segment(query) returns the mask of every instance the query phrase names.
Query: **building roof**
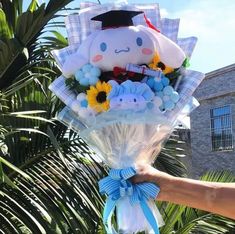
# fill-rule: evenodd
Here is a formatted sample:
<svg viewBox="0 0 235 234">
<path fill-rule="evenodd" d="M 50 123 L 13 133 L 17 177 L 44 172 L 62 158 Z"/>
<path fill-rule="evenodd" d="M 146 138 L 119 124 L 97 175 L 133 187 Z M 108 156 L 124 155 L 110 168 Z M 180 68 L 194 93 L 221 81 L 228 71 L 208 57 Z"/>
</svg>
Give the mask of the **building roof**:
<svg viewBox="0 0 235 234">
<path fill-rule="evenodd" d="M 205 79 L 209 79 L 222 74 L 232 71 L 235 71 L 235 63 L 230 65 L 229 65 L 215 70 L 205 74 Z"/>
<path fill-rule="evenodd" d="M 235 75 L 234 77 L 235 69 L 235 64 L 231 64 L 231 65 L 215 70 L 206 74 L 205 73 L 205 78 L 196 90 L 194 94 L 194 95 L 198 101 L 209 100 L 207 99 L 212 99 L 224 96 L 234 96 L 235 94 Z"/>
</svg>

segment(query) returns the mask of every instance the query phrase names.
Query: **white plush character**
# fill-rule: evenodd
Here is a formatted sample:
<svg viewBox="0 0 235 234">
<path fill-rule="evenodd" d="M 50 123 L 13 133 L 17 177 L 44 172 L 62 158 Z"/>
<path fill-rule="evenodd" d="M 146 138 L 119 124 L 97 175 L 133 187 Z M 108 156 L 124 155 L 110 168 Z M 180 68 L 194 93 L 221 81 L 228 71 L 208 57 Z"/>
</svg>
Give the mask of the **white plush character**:
<svg viewBox="0 0 235 234">
<path fill-rule="evenodd" d="M 131 110 L 140 111 L 145 109 L 146 107 L 146 103 L 147 103 L 143 96 L 135 94 L 122 94 L 118 96 L 111 99 L 110 102 L 110 109 L 119 110 Z"/>
<path fill-rule="evenodd" d="M 133 26 L 132 17 L 143 12 L 126 11 L 122 10 L 117 10 L 115 11 L 110 11 L 95 17 L 92 19 L 95 20 L 102 21 L 102 29 L 94 32 L 88 36 L 86 40 L 84 40 L 78 49 L 77 52 L 70 56 L 65 62 L 62 68 L 62 72 L 65 77 L 71 77 L 79 69 L 84 65 L 88 63 L 100 68 L 103 71 L 112 71 L 115 66 L 125 69 L 126 65 L 129 63 L 141 65 L 142 64 L 149 64 L 152 60 L 154 56 L 158 53 L 163 63 L 173 68 L 179 68 L 185 59 L 185 55 L 181 48 L 162 34 L 148 27 L 142 26 L 144 25 Z"/>
</svg>

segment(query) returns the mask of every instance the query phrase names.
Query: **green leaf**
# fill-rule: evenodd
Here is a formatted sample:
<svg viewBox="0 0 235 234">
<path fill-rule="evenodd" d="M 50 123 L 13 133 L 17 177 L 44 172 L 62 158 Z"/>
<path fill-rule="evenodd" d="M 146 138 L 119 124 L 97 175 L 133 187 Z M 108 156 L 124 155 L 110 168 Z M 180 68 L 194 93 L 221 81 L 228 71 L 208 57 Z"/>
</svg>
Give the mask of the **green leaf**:
<svg viewBox="0 0 235 234">
<path fill-rule="evenodd" d="M 0 157 L 0 163 L 2 163 L 6 165 L 8 167 L 15 171 L 21 175 L 25 178 L 29 180 L 32 180 L 31 177 L 21 170 L 6 160 L 4 158 Z"/>
<path fill-rule="evenodd" d="M 46 111 L 44 110 L 28 110 L 30 111 L 25 111 L 15 112 L 11 112 L 10 115 L 22 115 L 37 114 L 46 113 Z"/>
<path fill-rule="evenodd" d="M 16 114 L 18 115 L 13 115 L 18 118 L 23 118 L 28 119 L 37 120 L 49 123 L 54 124 L 54 122 L 45 118 L 36 116 L 32 116 L 23 114 Z M 9 114 L 10 117 L 12 114 Z"/>
<path fill-rule="evenodd" d="M 28 8 L 28 11 L 32 12 L 35 11 L 38 5 L 38 1 L 36 0 L 32 0 Z"/>
<path fill-rule="evenodd" d="M 28 61 L 29 57 L 29 53 L 27 48 L 23 48 L 22 53 L 22 55 L 23 53 L 25 57 Z"/>
<path fill-rule="evenodd" d="M 5 183 L 11 187 L 11 188 L 15 188 L 16 190 L 17 187 L 9 177 L 5 174 L 4 175 L 4 183 Z"/>
<path fill-rule="evenodd" d="M 6 20 L 6 18 L 5 14 L 1 8 L 0 11 L 0 40 L 4 40 L 9 39 L 11 38 L 11 34 L 8 24 Z"/>
<path fill-rule="evenodd" d="M 12 128 L 12 132 L 10 132 L 7 134 L 4 135 L 9 135 L 14 133 L 17 132 L 23 131 L 31 133 L 36 133 L 41 134 L 48 137 L 49 136 L 45 133 L 39 130 L 31 128 Z"/>
<path fill-rule="evenodd" d="M 51 31 L 53 34 L 63 47 L 64 47 L 68 46 L 68 42 L 66 38 L 60 33 L 57 31 Z"/>
<path fill-rule="evenodd" d="M 182 65 L 182 66 L 186 68 L 190 67 L 190 59 L 187 57 L 184 61 Z"/>
<path fill-rule="evenodd" d="M 61 1 L 55 0 L 50 0 L 47 5 L 46 10 L 46 14 L 52 15 L 53 14 L 60 9 L 61 9 L 66 5 L 71 2 L 73 1 L 71 0 L 59 0 Z"/>
<path fill-rule="evenodd" d="M 4 178 L 4 174 L 2 164 L 0 161 L 0 184 L 4 182 L 5 181 Z"/>
<path fill-rule="evenodd" d="M 21 41 L 23 47 L 26 47 L 27 45 L 28 40 L 29 40 L 28 36 L 29 32 L 32 27 L 33 23 L 33 12 L 28 11 L 23 13 L 18 17 L 16 27 L 16 29 L 15 33 L 17 38 Z"/>
</svg>

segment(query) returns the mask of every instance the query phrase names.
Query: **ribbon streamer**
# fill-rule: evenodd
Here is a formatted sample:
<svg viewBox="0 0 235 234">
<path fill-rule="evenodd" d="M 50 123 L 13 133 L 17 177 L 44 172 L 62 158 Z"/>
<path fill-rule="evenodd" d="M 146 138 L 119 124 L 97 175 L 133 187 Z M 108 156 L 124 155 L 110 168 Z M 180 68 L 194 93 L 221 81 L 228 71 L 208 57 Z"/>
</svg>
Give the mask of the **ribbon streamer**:
<svg viewBox="0 0 235 234">
<path fill-rule="evenodd" d="M 119 199 L 123 197 L 128 196 L 130 200 L 130 204 L 133 205 L 139 203 L 146 218 L 148 222 L 156 234 L 159 234 L 159 230 L 158 223 L 153 214 L 147 203 L 148 200 L 156 198 L 160 190 L 158 186 L 152 183 L 145 183 L 137 184 L 133 185 L 128 179 L 136 174 L 136 170 L 132 167 L 129 167 L 124 169 L 111 169 L 108 176 L 104 178 L 99 181 L 99 189 L 101 194 L 106 194 L 108 197 L 104 208 L 103 217 L 103 222 L 105 226 L 106 230 L 108 234 L 116 233 L 111 224 L 111 218 L 114 211 L 117 203 Z"/>
</svg>

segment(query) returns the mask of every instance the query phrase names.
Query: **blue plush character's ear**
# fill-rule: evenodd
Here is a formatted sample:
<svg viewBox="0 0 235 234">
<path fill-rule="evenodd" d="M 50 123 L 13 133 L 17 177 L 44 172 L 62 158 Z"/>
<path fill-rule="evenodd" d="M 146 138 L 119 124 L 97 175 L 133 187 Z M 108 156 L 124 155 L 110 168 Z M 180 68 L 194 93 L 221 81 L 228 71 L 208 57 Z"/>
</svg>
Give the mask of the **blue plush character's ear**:
<svg viewBox="0 0 235 234">
<path fill-rule="evenodd" d="M 86 64 L 89 63 L 90 55 L 90 48 L 93 41 L 99 32 L 100 31 L 96 31 L 91 34 L 84 40 L 75 53 L 68 57 L 62 67 L 62 75 L 68 78 L 74 75 L 76 71 Z"/>
<path fill-rule="evenodd" d="M 110 84 L 112 88 L 110 92 L 107 97 L 109 99 L 113 98 L 114 97 L 119 95 L 120 86 L 116 81 L 112 80 L 111 79 L 108 83 Z"/>
<path fill-rule="evenodd" d="M 129 94 L 130 93 L 134 93 L 135 91 L 135 86 L 133 82 L 129 80 L 128 80 L 124 82 L 120 85 L 124 88 L 124 93 Z"/>
<path fill-rule="evenodd" d="M 144 90 L 143 91 L 144 83 L 138 83 L 140 84 L 136 85 L 136 94 L 141 95 L 143 94 Z"/>
</svg>

